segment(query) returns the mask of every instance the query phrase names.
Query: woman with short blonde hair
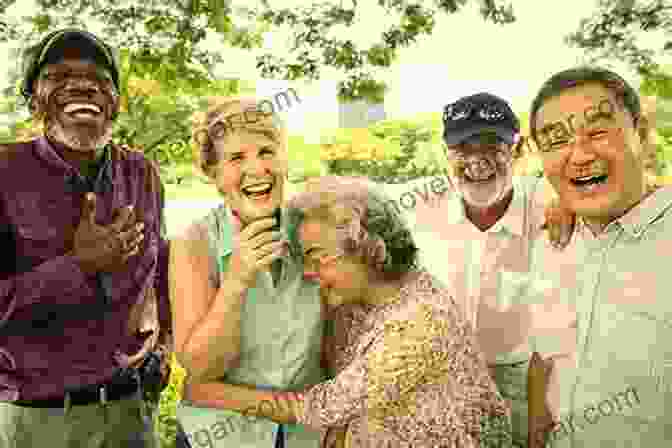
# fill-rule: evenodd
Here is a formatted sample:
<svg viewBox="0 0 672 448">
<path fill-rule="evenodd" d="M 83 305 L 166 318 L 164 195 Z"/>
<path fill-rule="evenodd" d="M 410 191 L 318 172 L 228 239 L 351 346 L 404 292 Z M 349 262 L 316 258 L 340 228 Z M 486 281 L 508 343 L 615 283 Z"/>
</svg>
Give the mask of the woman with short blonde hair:
<svg viewBox="0 0 672 448">
<path fill-rule="evenodd" d="M 320 362 L 320 346 L 323 328 L 317 287 L 304 279 L 301 267 L 287 256 L 287 244 L 280 231 L 285 182 L 287 178 L 287 146 L 285 126 L 278 116 L 260 109 L 254 97 L 212 98 L 207 110 L 193 117 L 193 144 L 195 165 L 213 182 L 224 199 L 225 203 L 194 224 L 180 237 L 173 241 L 170 276 L 175 348 L 178 359 L 187 371 L 183 401 L 176 411 L 180 422 L 192 439 L 202 446 L 206 440 L 214 447 L 267 448 L 290 446 L 294 448 L 319 448 L 320 434 L 297 425 L 291 427 L 211 405 L 202 397 L 236 399 L 236 395 L 229 395 L 225 382 L 253 389 L 293 390 L 324 380 Z"/>
</svg>

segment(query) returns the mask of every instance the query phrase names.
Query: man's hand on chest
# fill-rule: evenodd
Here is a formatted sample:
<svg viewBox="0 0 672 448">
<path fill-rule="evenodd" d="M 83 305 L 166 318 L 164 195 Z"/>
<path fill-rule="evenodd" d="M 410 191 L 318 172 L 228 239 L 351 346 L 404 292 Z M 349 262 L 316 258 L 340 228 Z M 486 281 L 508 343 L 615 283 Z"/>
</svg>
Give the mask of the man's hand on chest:
<svg viewBox="0 0 672 448">
<path fill-rule="evenodd" d="M 72 255 L 83 272 L 89 275 L 93 275 L 99 272 L 114 272 L 123 269 L 130 258 L 138 254 L 144 237 L 144 223 L 137 222 L 135 213 L 130 206 L 116 211 L 114 221 L 109 226 L 100 226 L 95 222 L 96 210 L 96 196 L 90 192 L 85 198 L 80 221 L 74 236 Z"/>
</svg>

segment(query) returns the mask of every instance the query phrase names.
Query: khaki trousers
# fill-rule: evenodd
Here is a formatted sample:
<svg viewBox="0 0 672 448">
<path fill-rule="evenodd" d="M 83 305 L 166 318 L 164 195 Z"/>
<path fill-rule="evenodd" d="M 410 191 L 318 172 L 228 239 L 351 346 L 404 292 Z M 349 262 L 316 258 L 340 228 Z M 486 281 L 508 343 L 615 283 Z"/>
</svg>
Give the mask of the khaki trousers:
<svg viewBox="0 0 672 448">
<path fill-rule="evenodd" d="M 147 412 L 145 405 L 136 394 L 127 398 L 109 402 L 104 406 L 98 403 L 81 406 L 73 406 L 69 409 L 61 408 L 33 408 L 17 406 L 10 403 L 0 403 L 0 448 L 137 448 L 159 448 L 152 422 L 152 412 Z"/>
</svg>

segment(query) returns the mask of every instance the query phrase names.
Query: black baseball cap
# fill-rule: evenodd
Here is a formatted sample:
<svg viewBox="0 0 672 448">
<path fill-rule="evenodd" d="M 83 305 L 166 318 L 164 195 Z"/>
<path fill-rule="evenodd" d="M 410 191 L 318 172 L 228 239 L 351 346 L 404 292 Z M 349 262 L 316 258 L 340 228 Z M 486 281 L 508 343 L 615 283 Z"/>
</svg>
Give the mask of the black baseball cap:
<svg viewBox="0 0 672 448">
<path fill-rule="evenodd" d="M 105 68 L 109 71 L 116 89 L 119 90 L 119 71 L 117 58 L 114 49 L 106 44 L 92 33 L 80 29 L 66 28 L 48 34 L 36 45 L 27 49 L 24 55 L 24 80 L 22 84 L 21 91 L 24 97 L 29 98 L 33 93 L 33 84 L 41 69 L 47 64 L 59 62 L 63 57 L 65 50 L 69 48 L 75 48 L 79 50 L 79 54 L 82 59 L 88 59 Z"/>
<path fill-rule="evenodd" d="M 445 106 L 443 114 L 443 139 L 447 145 L 457 145 L 479 134 L 494 134 L 508 144 L 515 144 L 517 135 L 520 131 L 520 124 L 518 119 L 507 102 L 501 98 L 488 93 L 479 93 L 461 98 L 455 102 Z"/>
</svg>

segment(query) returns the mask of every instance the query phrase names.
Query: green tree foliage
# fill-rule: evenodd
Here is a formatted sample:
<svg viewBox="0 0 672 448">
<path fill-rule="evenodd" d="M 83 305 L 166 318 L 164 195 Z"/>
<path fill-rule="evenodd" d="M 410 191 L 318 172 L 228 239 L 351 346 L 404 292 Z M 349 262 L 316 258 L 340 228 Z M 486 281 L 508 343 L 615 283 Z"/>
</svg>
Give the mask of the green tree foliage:
<svg viewBox="0 0 672 448">
<path fill-rule="evenodd" d="M 296 8 L 272 8 L 267 0 L 249 1 L 250 5 L 233 8 L 228 0 L 148 0 L 143 2 L 110 0 L 37 0 L 38 7 L 32 16 L 23 21 L 5 17 L 0 19 L 0 42 L 17 41 L 33 42 L 39 36 L 64 24 L 84 27 L 91 18 L 104 24 L 103 36 L 111 43 L 121 48 L 133 49 L 134 59 L 157 79 L 182 85 L 201 86 L 210 79 L 214 65 L 223 62 L 219 54 L 204 49 L 202 44 L 210 32 L 217 32 L 229 46 L 249 49 L 260 45 L 264 32 L 274 26 L 288 25 L 292 31 L 291 62 L 267 53 L 259 57 L 257 66 L 263 76 L 276 79 L 319 79 L 321 68 L 328 66 L 343 72 L 346 78 L 339 84 L 342 98 L 377 98 L 384 92 L 384 86 L 374 79 L 372 68 L 389 67 L 400 48 L 413 44 L 422 35 L 432 34 L 436 13 L 457 14 L 468 0 L 435 0 L 432 7 L 421 1 L 377 0 L 382 13 L 399 14 L 399 23 L 382 33 L 380 42 L 367 49 L 360 49 L 353 40 L 326 37 L 333 27 L 352 24 L 358 11 L 358 0 L 352 1 L 351 7 L 318 1 Z M 512 7 L 497 0 L 471 0 L 479 2 L 483 19 L 498 23 L 509 23 L 515 20 Z M 18 0 L 0 0 L 1 15 Z"/>
<path fill-rule="evenodd" d="M 349 26 L 354 22 L 358 6 L 358 0 L 352 0 L 350 7 L 322 2 L 305 2 L 309 4 L 298 8 L 273 10 L 268 7 L 269 1 L 263 1 L 267 8 L 263 15 L 263 20 L 277 26 L 286 25 L 292 28 L 292 55 L 294 59 L 289 61 L 271 54 L 259 56 L 257 65 L 264 77 L 288 79 L 319 79 L 321 69 L 327 66 L 336 68 L 346 76 L 338 85 L 339 98 L 343 100 L 368 99 L 375 103 L 380 101 L 386 87 L 375 79 L 375 70 L 391 66 L 400 48 L 411 46 L 421 35 L 431 35 L 435 25 L 435 14 L 440 13 L 454 14 L 461 10 L 468 0 L 435 0 L 431 7 L 425 1 L 411 2 L 403 0 L 378 0 L 378 6 L 382 9 L 381 13 L 399 15 L 399 23 L 383 32 L 380 41 L 367 48 L 361 48 L 351 39 L 329 38 L 329 32 L 333 27 L 341 25 Z M 483 19 L 502 24 L 510 23 L 516 20 L 511 5 L 492 0 L 479 0 Z"/>
<path fill-rule="evenodd" d="M 188 118 L 199 104 L 197 99 L 208 95 L 236 93 L 240 87 L 236 81 L 216 81 L 215 66 L 224 62 L 220 53 L 207 49 L 204 44 L 208 38 L 219 38 L 224 45 L 246 49 L 259 47 L 264 33 L 273 27 L 290 25 L 293 35 L 292 61 L 286 61 L 269 54 L 260 55 L 257 66 L 262 76 L 278 79 L 319 79 L 322 68 L 328 66 L 340 70 L 345 78 L 339 85 L 339 96 L 345 100 L 363 98 L 380 102 L 386 86 L 374 79 L 372 69 L 390 66 L 400 48 L 413 44 L 418 37 L 432 33 L 435 13 L 458 13 L 468 0 L 437 0 L 432 8 L 423 4 L 396 0 L 379 0 L 378 4 L 384 13 L 400 15 L 399 23 L 383 33 L 380 42 L 367 49 L 360 49 L 354 41 L 327 38 L 328 30 L 353 23 L 359 5 L 355 0 L 350 8 L 320 1 L 294 9 L 274 9 L 264 0 L 253 6 L 233 8 L 227 0 L 148 0 L 143 2 L 110 0 L 36 0 L 37 6 L 28 17 L 19 18 L 4 14 L 17 0 L 0 0 L 0 43 L 15 44 L 18 50 L 34 43 L 46 33 L 65 26 L 86 27 L 93 21 L 102 25 L 102 31 L 96 30 L 107 42 L 120 49 L 122 95 L 126 101 L 115 132 L 116 140 L 145 151 L 162 165 L 186 160 L 190 158 Z M 16 92 L 22 73 L 19 51 L 13 54 L 18 63 L 9 66 L 11 84 L 3 93 L 1 112 L 17 121 L 0 138 L 6 140 L 29 137 L 35 130 L 30 120 L 21 120 L 22 103 Z M 500 24 L 514 21 L 512 6 L 499 4 L 493 0 L 479 0 L 483 18 Z M 159 83 L 154 91 L 132 88 L 132 83 Z"/>
<path fill-rule="evenodd" d="M 227 0 L 148 0 L 143 2 L 110 0 L 36 0 L 37 8 L 27 17 L 19 18 L 4 14 L 17 0 L 0 0 L 0 43 L 15 44 L 18 50 L 35 43 L 46 33 L 65 26 L 86 27 L 92 21 L 102 24 L 102 31 L 96 30 L 107 42 L 120 49 L 122 95 L 125 99 L 124 108 L 115 131 L 116 140 L 144 151 L 162 165 L 184 161 L 190 158 L 188 118 L 199 104 L 198 98 L 215 94 L 223 95 L 238 92 L 238 81 L 216 81 L 215 66 L 224 62 L 220 53 L 207 49 L 204 44 L 208 38 L 219 38 L 224 46 L 249 49 L 260 46 L 265 32 L 273 27 L 291 25 L 294 43 L 291 54 L 297 60 L 287 61 L 266 53 L 259 57 L 257 66 L 262 76 L 277 79 L 319 79 L 322 68 L 328 66 L 340 70 L 345 78 L 339 85 L 339 96 L 345 100 L 363 98 L 380 102 L 386 87 L 374 78 L 371 69 L 390 66 L 400 48 L 413 44 L 419 36 L 430 34 L 434 26 L 434 17 L 437 12 L 458 13 L 468 0 L 437 0 L 432 8 L 423 4 L 396 0 L 378 0 L 382 12 L 400 15 L 399 23 L 383 33 L 380 42 L 367 49 L 360 49 L 353 40 L 327 39 L 328 31 L 337 26 L 352 24 L 359 5 L 354 0 L 351 7 L 320 2 L 292 9 L 274 9 L 264 0 L 253 6 L 233 8 Z M 36 132 L 33 123 L 20 114 L 23 105 L 16 92 L 22 73 L 20 51 L 13 54 L 18 63 L 9 66 L 11 84 L 4 92 L 0 112 L 17 121 L 0 137 L 3 141 L 29 137 Z M 512 7 L 490 0 L 479 0 L 483 18 L 500 24 L 514 21 Z M 133 83 L 158 83 L 157 89 L 133 89 Z"/>
<path fill-rule="evenodd" d="M 672 54 L 672 6 L 668 0 L 645 1 L 641 0 L 601 0 L 592 16 L 581 21 L 578 30 L 566 37 L 570 45 L 583 49 L 591 62 L 616 60 L 625 62 L 640 75 L 642 80 L 640 88 L 642 94 L 658 97 L 659 101 L 672 102 L 672 67 L 663 65 L 659 61 L 661 54 Z M 657 125 L 658 140 L 656 148 L 659 164 L 658 174 L 665 174 L 672 159 L 672 128 Z M 661 49 L 645 47 L 640 37 L 646 34 L 663 36 Z"/>
<path fill-rule="evenodd" d="M 223 26 L 219 16 L 228 10 L 217 2 L 195 2 L 185 6 L 178 3 L 153 0 L 142 2 L 129 2 L 86 0 L 39 0 L 33 15 L 23 20 L 5 18 L 0 25 L 0 42 L 21 43 L 23 48 L 33 44 L 47 32 L 66 26 L 86 28 L 86 24 L 93 20 L 102 24 L 104 30 L 99 33 L 106 41 L 119 49 L 123 111 L 115 128 L 115 140 L 143 151 L 162 165 L 191 158 L 189 147 L 189 117 L 200 104 L 199 99 L 209 95 L 227 95 L 238 91 L 240 82 L 216 80 L 213 71 L 215 65 L 223 62 L 220 53 L 204 50 L 201 45 L 209 31 L 216 31 L 226 40 L 240 47 L 247 48 L 260 44 L 263 27 L 252 31 Z M 2 112 L 19 118 L 1 138 L 6 139 L 29 137 L 32 124 L 29 118 L 23 120 L 16 114 L 24 106 L 17 90 L 23 71 L 18 62 L 9 70 L 11 84 L 4 92 Z M 4 2 L 0 7 L 3 12 L 12 2 Z M 20 61 L 20 52 L 13 54 Z"/>
<path fill-rule="evenodd" d="M 614 60 L 623 61 L 643 77 L 643 93 L 672 99 L 672 73 L 666 71 L 656 60 L 663 52 L 672 53 L 672 7 L 668 0 L 643 1 L 639 0 L 599 0 L 597 9 L 591 17 L 582 19 L 578 30 L 568 35 L 566 39 L 568 44 L 584 50 L 591 62 Z M 659 33 L 667 38 L 660 49 L 646 48 L 639 38 L 644 33 L 648 34 Z"/>
</svg>

